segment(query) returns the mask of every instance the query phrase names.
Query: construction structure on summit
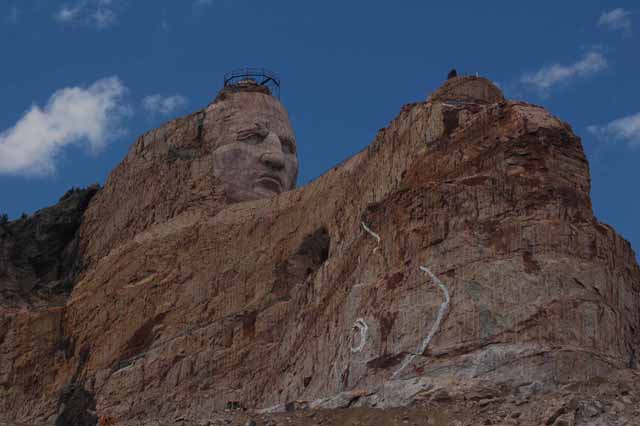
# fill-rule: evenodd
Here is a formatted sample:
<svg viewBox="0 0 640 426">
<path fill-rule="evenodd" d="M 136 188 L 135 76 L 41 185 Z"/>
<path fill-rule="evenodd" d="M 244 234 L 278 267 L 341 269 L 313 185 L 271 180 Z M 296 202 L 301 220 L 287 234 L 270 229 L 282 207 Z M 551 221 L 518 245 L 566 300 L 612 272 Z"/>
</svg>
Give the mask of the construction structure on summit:
<svg viewBox="0 0 640 426">
<path fill-rule="evenodd" d="M 276 73 L 273 72 L 264 68 L 239 68 L 241 69 L 236 69 L 224 75 L 224 80 L 223 84 L 225 88 L 228 87 L 259 86 L 267 88 L 271 94 L 279 98 L 280 92 L 280 80 Z"/>
</svg>

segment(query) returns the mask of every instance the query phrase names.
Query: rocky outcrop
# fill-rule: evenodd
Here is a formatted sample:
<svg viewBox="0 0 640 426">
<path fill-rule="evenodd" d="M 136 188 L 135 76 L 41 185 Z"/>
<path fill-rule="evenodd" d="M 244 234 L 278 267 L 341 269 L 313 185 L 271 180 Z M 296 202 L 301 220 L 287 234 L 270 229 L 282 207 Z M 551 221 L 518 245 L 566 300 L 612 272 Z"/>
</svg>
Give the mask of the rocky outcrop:
<svg viewBox="0 0 640 426">
<path fill-rule="evenodd" d="M 422 103 L 408 104 L 366 149 L 303 188 L 265 199 L 229 204 L 214 178 L 207 177 L 207 155 L 179 155 L 168 163 L 171 148 L 183 153 L 203 134 L 212 134 L 209 108 L 141 137 L 87 210 L 80 234 L 81 255 L 86 265 L 63 311 L 5 311 L 0 339 L 1 375 L 0 411 L 8 418 L 50 425 L 66 413 L 60 394 L 81 402 L 82 415 L 91 419 L 94 399 L 96 416 L 117 424 L 138 424 L 158 418 L 197 422 L 225 409 L 243 407 L 264 412 L 353 406 L 386 407 L 419 405 L 429 401 L 489 401 L 484 405 L 513 401 L 532 388 L 539 397 L 596 382 L 603 377 L 638 378 L 636 355 L 640 350 L 640 271 L 629 243 L 594 217 L 589 196 L 589 168 L 579 139 L 568 125 L 539 106 L 503 100 L 499 90 L 484 79 L 453 79 L 456 89 Z M 575 403 L 560 411 L 549 402 L 550 413 L 534 410 L 525 424 L 557 424 L 570 414 L 584 416 Z M 244 95 L 258 98 L 269 95 L 258 92 Z M 153 180 L 176 184 L 153 186 Z"/>
<path fill-rule="evenodd" d="M 26 303 L 50 303 L 59 295 L 67 295 L 71 292 L 75 279 L 81 268 L 78 258 L 78 230 L 90 201 L 100 188 L 96 185 L 85 189 L 71 189 L 62 197 L 56 205 L 38 211 L 31 216 L 24 216 L 16 221 L 0 224 L 0 302 L 4 305 L 20 305 Z"/>
<path fill-rule="evenodd" d="M 427 102 L 435 103 L 438 102 L 463 103 L 489 104 L 502 102 L 505 101 L 504 97 L 500 89 L 484 77 L 460 76 L 455 76 L 447 80 L 444 84 L 428 97 Z"/>
</svg>

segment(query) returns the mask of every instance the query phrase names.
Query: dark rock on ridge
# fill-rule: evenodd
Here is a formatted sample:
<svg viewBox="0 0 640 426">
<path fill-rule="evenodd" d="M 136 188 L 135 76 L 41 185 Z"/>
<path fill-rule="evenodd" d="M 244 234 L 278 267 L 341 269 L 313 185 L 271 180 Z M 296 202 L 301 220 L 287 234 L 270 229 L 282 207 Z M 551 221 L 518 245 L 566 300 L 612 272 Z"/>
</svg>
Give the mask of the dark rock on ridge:
<svg viewBox="0 0 640 426">
<path fill-rule="evenodd" d="M 84 189 L 72 189 L 63 195 L 56 205 L 40 210 L 33 214 L 5 224 L 0 224 L 0 301 L 10 304 L 33 303 L 40 301 L 48 301 L 58 295 L 68 295 L 72 290 L 74 281 L 81 268 L 81 263 L 78 257 L 78 231 L 85 211 L 91 199 L 99 191 L 99 186 L 95 185 Z"/>
</svg>

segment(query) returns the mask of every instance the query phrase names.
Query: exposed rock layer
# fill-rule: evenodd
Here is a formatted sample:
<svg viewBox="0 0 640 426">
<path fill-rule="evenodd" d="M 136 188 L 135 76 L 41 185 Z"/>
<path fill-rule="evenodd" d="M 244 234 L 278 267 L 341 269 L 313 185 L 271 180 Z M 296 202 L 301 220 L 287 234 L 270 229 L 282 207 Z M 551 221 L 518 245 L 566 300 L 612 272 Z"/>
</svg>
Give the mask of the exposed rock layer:
<svg viewBox="0 0 640 426">
<path fill-rule="evenodd" d="M 301 399 L 314 409 L 364 404 L 382 407 L 409 405 L 442 389 L 454 399 L 485 388 L 512 396 L 533 382 L 540 393 L 614 374 L 637 375 L 635 355 L 640 351 L 640 270 L 628 243 L 594 217 L 591 206 L 589 168 L 580 142 L 568 125 L 538 106 L 503 100 L 495 87 L 474 79 L 469 91 L 462 90 L 460 100 L 439 97 L 406 106 L 365 150 L 303 188 L 268 199 L 228 205 L 207 170 L 207 134 L 216 123 L 209 121 L 206 109 L 141 137 L 86 212 L 80 238 L 85 267 L 66 307 L 35 312 L 4 309 L 0 331 L 0 410 L 7 418 L 50 425 L 66 412 L 59 396 L 70 390 L 89 419 L 94 397 L 96 414 L 118 423 L 160 416 L 198 418 L 225 407 L 280 410 Z M 420 267 L 425 265 L 446 287 L 451 298 L 441 322 L 423 352 L 417 353 L 435 323 L 444 295 Z"/>
</svg>

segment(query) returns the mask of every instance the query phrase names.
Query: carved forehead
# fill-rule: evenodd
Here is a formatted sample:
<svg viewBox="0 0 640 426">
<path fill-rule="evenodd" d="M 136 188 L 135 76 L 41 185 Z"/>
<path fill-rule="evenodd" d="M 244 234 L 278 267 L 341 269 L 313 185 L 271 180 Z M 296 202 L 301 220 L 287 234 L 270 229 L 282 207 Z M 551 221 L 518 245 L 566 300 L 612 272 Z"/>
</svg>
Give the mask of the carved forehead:
<svg viewBox="0 0 640 426">
<path fill-rule="evenodd" d="M 258 93 L 235 93 L 223 102 L 228 103 L 225 109 L 229 108 L 228 125 L 227 132 L 234 133 L 251 128 L 258 124 L 265 126 L 270 130 L 281 136 L 294 137 L 293 133 L 287 112 L 281 104 L 276 99 L 271 96 Z"/>
<path fill-rule="evenodd" d="M 206 130 L 204 134 L 204 142 L 214 150 L 228 144 L 237 142 L 239 132 L 254 129 L 257 123 L 263 125 L 281 137 L 287 138 L 295 144 L 295 136 L 290 124 L 287 112 L 277 99 L 266 94 L 251 92 L 238 92 L 229 94 L 222 99 L 209 105 L 206 111 L 203 125 Z"/>
</svg>

